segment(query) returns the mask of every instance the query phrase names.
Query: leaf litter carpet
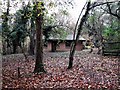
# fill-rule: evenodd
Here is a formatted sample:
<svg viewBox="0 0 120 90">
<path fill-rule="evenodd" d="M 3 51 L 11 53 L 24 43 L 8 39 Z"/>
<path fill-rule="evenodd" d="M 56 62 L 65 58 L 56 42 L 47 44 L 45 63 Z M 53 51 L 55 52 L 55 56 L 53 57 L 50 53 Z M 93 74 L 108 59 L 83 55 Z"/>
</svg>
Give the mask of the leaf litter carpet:
<svg viewBox="0 0 120 90">
<path fill-rule="evenodd" d="M 28 56 L 29 60 L 30 61 L 27 61 L 25 60 L 23 55 L 21 54 L 15 54 L 3 56 L 2 63 L 2 70 L 3 86 L 2 84 L 3 89 L 8 88 L 22 88 L 32 90 L 36 88 L 69 88 L 86 90 L 90 89 L 99 90 L 103 89 L 104 90 L 117 90 L 119 86 L 119 62 L 120 60 L 119 59 L 120 57 L 112 56 L 104 56 L 98 55 L 94 53 L 89 53 L 85 51 L 80 51 L 82 52 L 76 52 L 74 58 L 73 64 L 73 68 L 69 70 L 67 70 L 67 68 L 69 60 L 69 52 L 55 52 L 57 53 L 48 52 L 44 53 L 44 59 L 43 61 L 45 70 L 48 72 L 44 74 L 43 73 L 39 74 L 33 74 L 35 63 L 35 56 Z M 20 72 L 20 76 L 18 73 L 19 73 L 18 70 L 18 68 Z"/>
</svg>

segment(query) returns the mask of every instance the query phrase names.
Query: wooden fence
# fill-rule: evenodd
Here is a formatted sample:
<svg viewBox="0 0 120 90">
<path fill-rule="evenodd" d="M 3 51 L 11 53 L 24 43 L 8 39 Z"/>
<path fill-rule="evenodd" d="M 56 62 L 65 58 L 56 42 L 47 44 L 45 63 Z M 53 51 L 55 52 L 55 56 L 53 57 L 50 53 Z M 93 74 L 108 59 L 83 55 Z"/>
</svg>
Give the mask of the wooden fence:
<svg viewBox="0 0 120 90">
<path fill-rule="evenodd" d="M 120 56 L 120 42 L 104 42 L 103 45 L 103 55 L 111 55 Z"/>
</svg>

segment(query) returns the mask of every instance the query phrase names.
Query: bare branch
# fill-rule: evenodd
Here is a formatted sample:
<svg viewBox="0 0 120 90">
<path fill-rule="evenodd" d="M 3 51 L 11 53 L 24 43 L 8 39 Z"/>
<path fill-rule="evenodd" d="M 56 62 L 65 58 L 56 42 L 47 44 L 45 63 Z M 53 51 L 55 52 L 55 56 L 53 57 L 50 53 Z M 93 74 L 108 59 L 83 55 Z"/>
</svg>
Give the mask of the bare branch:
<svg viewBox="0 0 120 90">
<path fill-rule="evenodd" d="M 109 11 L 106 12 L 118 18 L 119 20 L 120 18 L 120 16 L 116 14 L 111 11 L 110 3 L 114 3 L 119 1 L 113 1 L 111 2 L 106 2 L 98 4 L 96 4 L 96 1 L 90 8 L 90 9 L 94 8 L 98 6 L 105 5 L 106 4 L 108 8 Z M 102 9 L 106 11 L 106 10 L 102 8 Z"/>
<path fill-rule="evenodd" d="M 109 12 L 108 13 L 118 18 L 119 20 L 120 18 L 120 16 L 116 15 L 118 14 L 112 13 L 111 8 L 108 2 L 107 5 Z"/>
<path fill-rule="evenodd" d="M 106 2 L 98 4 L 96 4 L 96 1 L 90 8 L 90 9 L 94 8 L 98 6 L 104 5 L 108 3 L 114 3 L 119 1 L 113 1 L 111 2 Z"/>
</svg>

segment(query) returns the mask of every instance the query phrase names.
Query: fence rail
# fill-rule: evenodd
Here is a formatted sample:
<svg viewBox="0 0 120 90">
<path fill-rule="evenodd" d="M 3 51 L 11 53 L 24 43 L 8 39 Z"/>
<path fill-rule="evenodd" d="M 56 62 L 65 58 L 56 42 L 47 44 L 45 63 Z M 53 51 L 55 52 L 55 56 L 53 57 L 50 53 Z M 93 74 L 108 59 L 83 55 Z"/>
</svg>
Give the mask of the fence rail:
<svg viewBox="0 0 120 90">
<path fill-rule="evenodd" d="M 120 42 L 104 42 L 103 45 L 103 55 L 115 55 L 120 56 Z"/>
</svg>

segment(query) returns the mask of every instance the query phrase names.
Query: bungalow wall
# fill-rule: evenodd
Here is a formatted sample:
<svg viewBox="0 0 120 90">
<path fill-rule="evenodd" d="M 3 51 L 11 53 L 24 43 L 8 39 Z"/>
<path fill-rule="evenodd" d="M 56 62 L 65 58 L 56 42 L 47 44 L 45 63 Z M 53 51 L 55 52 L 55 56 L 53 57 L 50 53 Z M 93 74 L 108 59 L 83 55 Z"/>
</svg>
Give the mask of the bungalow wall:
<svg viewBox="0 0 120 90">
<path fill-rule="evenodd" d="M 70 50 L 70 46 L 72 42 L 72 40 L 66 40 L 68 41 L 63 41 L 60 43 L 58 43 L 60 44 L 56 46 L 56 51 L 69 51 Z M 80 39 L 77 43 L 76 47 L 76 51 L 81 51 L 84 47 L 82 39 L 81 41 Z M 52 42 L 54 41 L 48 41 L 47 47 L 44 46 L 44 51 L 51 51 L 52 49 L 51 50 L 52 46 Z"/>
</svg>

